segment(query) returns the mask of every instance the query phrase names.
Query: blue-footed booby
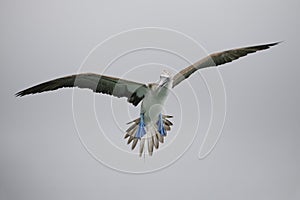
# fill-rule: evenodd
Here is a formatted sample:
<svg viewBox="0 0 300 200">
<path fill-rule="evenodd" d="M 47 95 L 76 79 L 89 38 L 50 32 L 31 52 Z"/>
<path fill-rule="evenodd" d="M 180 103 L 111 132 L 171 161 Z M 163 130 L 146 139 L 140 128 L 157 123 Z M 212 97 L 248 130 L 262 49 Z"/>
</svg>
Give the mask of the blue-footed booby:
<svg viewBox="0 0 300 200">
<path fill-rule="evenodd" d="M 125 139 L 128 138 L 128 144 L 132 143 L 132 151 L 136 146 L 139 140 L 140 142 L 139 156 L 143 155 L 145 144 L 147 144 L 148 154 L 152 156 L 154 147 L 158 150 L 159 144 L 164 142 L 164 138 L 172 125 L 172 123 L 169 119 L 173 116 L 163 114 L 162 109 L 170 90 L 172 89 L 199 69 L 221 65 L 232 61 L 251 53 L 267 49 L 278 44 L 279 42 L 274 43 L 238 48 L 224 51 L 212 54 L 185 68 L 173 76 L 168 72 L 163 69 L 158 82 L 146 84 L 99 74 L 89 73 L 84 73 L 67 76 L 45 82 L 16 93 L 16 96 L 21 96 L 55 90 L 66 87 L 74 87 L 91 89 L 93 92 L 107 94 L 117 97 L 126 97 L 128 102 L 136 106 L 141 103 L 140 110 L 140 117 L 128 123 L 129 124 L 133 124 L 126 130 Z"/>
</svg>

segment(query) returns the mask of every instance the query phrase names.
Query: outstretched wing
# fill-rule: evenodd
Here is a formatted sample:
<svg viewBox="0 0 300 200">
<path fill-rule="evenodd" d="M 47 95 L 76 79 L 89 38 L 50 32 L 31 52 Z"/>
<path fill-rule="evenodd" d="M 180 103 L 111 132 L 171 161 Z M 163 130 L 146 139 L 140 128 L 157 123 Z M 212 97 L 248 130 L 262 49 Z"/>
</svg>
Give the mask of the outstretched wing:
<svg viewBox="0 0 300 200">
<path fill-rule="evenodd" d="M 190 66 L 182 70 L 173 77 L 173 87 L 174 87 L 184 80 L 186 79 L 192 74 L 199 69 L 206 68 L 208 67 L 221 65 L 232 61 L 251 53 L 257 52 L 258 51 L 267 49 L 278 44 L 280 42 L 275 42 L 277 43 L 273 43 L 260 45 L 248 47 L 234 49 L 221 52 L 212 54 L 204 58 Z"/>
<path fill-rule="evenodd" d="M 85 73 L 83 74 L 73 75 L 60 78 L 45 82 L 16 93 L 16 96 L 25 96 L 25 95 L 38 93 L 55 90 L 66 87 L 74 87 L 91 89 L 94 92 L 112 95 L 116 97 L 127 97 L 127 101 L 135 106 L 137 106 L 144 96 L 148 90 L 147 85 L 127 80 L 97 74 L 89 73 Z"/>
</svg>

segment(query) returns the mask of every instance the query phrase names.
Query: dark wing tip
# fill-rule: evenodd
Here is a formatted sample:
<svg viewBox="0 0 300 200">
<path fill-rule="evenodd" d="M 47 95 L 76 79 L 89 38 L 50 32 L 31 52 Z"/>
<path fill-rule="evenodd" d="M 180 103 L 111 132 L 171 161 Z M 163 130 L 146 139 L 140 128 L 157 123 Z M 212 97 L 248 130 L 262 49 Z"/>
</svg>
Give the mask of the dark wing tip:
<svg viewBox="0 0 300 200">
<path fill-rule="evenodd" d="M 37 90 L 40 88 L 38 86 L 34 86 L 30 88 L 20 91 L 15 94 L 15 97 L 21 97 L 32 94 L 44 92 L 42 91 Z"/>
<path fill-rule="evenodd" d="M 277 41 L 279 42 L 274 42 L 267 45 L 271 46 L 274 46 L 279 44 L 283 42 L 284 41 Z"/>
<path fill-rule="evenodd" d="M 242 49 L 247 50 L 252 50 L 252 52 L 247 52 L 249 53 L 253 53 L 257 51 L 269 49 L 271 47 L 279 44 L 283 42 L 284 41 L 278 41 L 280 42 L 276 42 L 265 44 L 264 44 L 253 46 L 242 48 L 239 49 L 244 50 Z"/>
<path fill-rule="evenodd" d="M 278 41 L 278 42 L 271 43 L 271 46 L 274 46 L 284 42 L 283 39 L 282 41 Z"/>
<path fill-rule="evenodd" d="M 15 92 L 15 97 L 21 97 L 26 95 L 25 91 L 24 90 L 16 93 Z"/>
<path fill-rule="evenodd" d="M 283 42 L 284 41 L 277 41 L 279 42 L 270 43 L 265 45 L 261 45 L 261 46 L 265 46 L 266 48 L 267 49 L 271 47 L 279 44 Z"/>
</svg>

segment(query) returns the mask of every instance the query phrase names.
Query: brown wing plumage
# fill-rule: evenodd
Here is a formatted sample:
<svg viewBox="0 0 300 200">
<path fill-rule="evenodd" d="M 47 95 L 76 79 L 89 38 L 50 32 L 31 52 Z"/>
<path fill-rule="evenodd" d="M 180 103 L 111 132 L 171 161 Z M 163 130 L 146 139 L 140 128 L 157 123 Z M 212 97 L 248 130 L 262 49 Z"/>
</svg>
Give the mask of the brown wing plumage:
<svg viewBox="0 0 300 200">
<path fill-rule="evenodd" d="M 258 51 L 267 49 L 278 44 L 280 42 L 266 44 L 260 45 L 247 47 L 234 49 L 221 52 L 212 54 L 204 58 L 190 66 L 182 70 L 173 77 L 173 87 L 174 87 L 184 80 L 186 79 L 192 74 L 199 69 L 206 68 L 208 67 L 221 65 L 232 61 L 251 53 L 257 52 Z"/>
<path fill-rule="evenodd" d="M 40 93 L 42 92 L 51 91 L 66 87 L 74 87 L 91 89 L 93 92 L 107 94 L 112 95 L 116 97 L 127 97 L 127 101 L 135 106 L 139 104 L 139 103 L 144 97 L 148 89 L 147 85 L 127 80 L 97 74 L 89 73 L 85 73 L 83 74 L 72 75 L 60 78 L 45 82 L 16 93 L 16 96 L 24 96 L 30 94 Z"/>
</svg>

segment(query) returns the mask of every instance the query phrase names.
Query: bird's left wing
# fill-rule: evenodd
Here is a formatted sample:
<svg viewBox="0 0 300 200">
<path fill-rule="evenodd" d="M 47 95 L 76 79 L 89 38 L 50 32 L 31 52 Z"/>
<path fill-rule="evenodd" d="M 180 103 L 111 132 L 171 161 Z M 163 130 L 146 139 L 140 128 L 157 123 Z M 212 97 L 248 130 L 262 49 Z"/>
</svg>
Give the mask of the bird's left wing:
<svg viewBox="0 0 300 200">
<path fill-rule="evenodd" d="M 93 90 L 93 92 L 107 94 L 112 95 L 116 97 L 127 97 L 127 101 L 135 106 L 137 106 L 144 97 L 148 90 L 148 86 L 144 84 L 136 82 L 118 78 L 107 76 L 91 73 L 84 73 L 82 74 L 72 75 L 48 81 L 16 93 L 16 96 L 25 96 L 25 95 L 38 93 L 55 90 L 66 87 L 72 87 L 85 88 Z"/>
<path fill-rule="evenodd" d="M 277 43 L 273 43 L 260 45 L 253 46 L 234 49 L 229 50 L 212 54 L 204 58 L 199 61 L 188 67 L 187 67 L 176 74 L 173 78 L 173 88 L 181 82 L 186 79 L 192 74 L 198 70 L 204 68 L 221 65 L 227 63 L 231 62 L 239 58 L 258 51 L 267 49 L 278 44 L 280 42 L 275 42 Z"/>
</svg>

